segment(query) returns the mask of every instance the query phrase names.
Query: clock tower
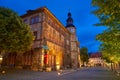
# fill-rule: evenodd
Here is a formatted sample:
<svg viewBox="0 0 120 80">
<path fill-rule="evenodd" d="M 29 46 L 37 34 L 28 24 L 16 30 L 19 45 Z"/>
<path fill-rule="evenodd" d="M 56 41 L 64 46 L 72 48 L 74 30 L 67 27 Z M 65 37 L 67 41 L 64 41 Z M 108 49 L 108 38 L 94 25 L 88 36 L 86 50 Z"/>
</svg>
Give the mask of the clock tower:
<svg viewBox="0 0 120 80">
<path fill-rule="evenodd" d="M 66 27 L 71 33 L 76 35 L 76 29 L 74 25 L 73 24 L 73 20 L 71 16 L 71 13 L 69 11 L 68 15 L 68 19 L 66 21 Z"/>
<path fill-rule="evenodd" d="M 71 16 L 71 14 L 69 11 L 68 16 L 68 17 L 66 21 L 66 27 L 70 32 L 71 33 L 70 36 L 70 52 L 71 66 L 73 68 L 77 68 L 79 63 L 78 59 L 79 53 L 80 55 L 79 50 L 79 43 L 77 39 L 76 38 L 76 28 L 73 24 L 73 20 Z"/>
</svg>

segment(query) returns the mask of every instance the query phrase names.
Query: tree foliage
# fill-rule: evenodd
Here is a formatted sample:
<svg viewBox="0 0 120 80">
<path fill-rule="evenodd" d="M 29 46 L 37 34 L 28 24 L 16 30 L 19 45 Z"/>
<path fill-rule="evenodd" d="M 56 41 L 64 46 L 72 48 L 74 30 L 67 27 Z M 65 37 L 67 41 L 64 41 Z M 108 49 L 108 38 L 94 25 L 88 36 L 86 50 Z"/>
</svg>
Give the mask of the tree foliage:
<svg viewBox="0 0 120 80">
<path fill-rule="evenodd" d="M 85 63 L 83 62 L 88 62 L 89 57 L 88 56 L 88 49 L 86 47 L 82 47 L 80 50 L 80 57 L 82 62 Z"/>
<path fill-rule="evenodd" d="M 100 45 L 100 50 L 104 53 L 106 54 L 104 54 L 105 58 L 107 55 L 110 59 L 111 56 L 115 58 L 111 59 L 111 60 L 116 61 L 120 61 L 120 59 L 116 57 L 120 57 L 120 7 L 119 3 L 120 5 L 120 0 L 92 0 L 92 4 L 95 8 L 96 9 L 91 12 L 96 15 L 99 19 L 100 22 L 95 25 L 98 26 L 105 26 L 108 28 L 102 33 L 97 35 L 96 38 L 98 40 L 102 42 L 101 47 Z"/>
<path fill-rule="evenodd" d="M 22 52 L 26 51 L 30 49 L 32 44 L 33 38 L 32 32 L 30 31 L 30 27 L 24 23 L 20 17 L 13 11 L 7 8 L 1 7 L 0 8 L 0 52 L 4 51 L 7 52 Z"/>
<path fill-rule="evenodd" d="M 99 18 L 100 22 L 99 24 L 104 26 L 113 27 L 120 27 L 117 25 L 120 25 L 120 17 L 119 19 L 120 15 L 119 12 L 120 14 L 120 9 L 119 11 L 120 7 L 120 4 L 119 6 L 120 2 L 119 0 L 111 0 L 113 1 L 109 0 L 92 0 L 92 4 L 96 9 L 92 12 Z"/>
</svg>

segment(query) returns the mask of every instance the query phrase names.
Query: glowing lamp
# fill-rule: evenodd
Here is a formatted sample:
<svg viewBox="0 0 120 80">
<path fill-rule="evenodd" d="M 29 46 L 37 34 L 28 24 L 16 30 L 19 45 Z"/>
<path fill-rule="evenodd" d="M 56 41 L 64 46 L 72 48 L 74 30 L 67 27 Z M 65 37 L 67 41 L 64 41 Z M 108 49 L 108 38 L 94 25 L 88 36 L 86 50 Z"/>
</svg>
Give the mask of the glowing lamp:
<svg viewBox="0 0 120 80">
<path fill-rule="evenodd" d="M 1 69 L 1 64 L 3 59 L 1 55 L 0 56 L 0 67 Z"/>
<path fill-rule="evenodd" d="M 0 63 L 1 63 L 3 59 L 1 55 L 0 56 Z"/>
<path fill-rule="evenodd" d="M 60 65 L 58 63 L 56 66 L 56 70 L 60 70 Z"/>
</svg>

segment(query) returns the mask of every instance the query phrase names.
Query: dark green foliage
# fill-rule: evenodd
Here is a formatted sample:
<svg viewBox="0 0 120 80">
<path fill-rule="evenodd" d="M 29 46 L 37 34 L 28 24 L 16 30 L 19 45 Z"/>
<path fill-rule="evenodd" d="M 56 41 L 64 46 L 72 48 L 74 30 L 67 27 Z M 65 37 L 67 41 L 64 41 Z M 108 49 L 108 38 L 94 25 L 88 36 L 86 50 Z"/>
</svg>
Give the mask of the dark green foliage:
<svg viewBox="0 0 120 80">
<path fill-rule="evenodd" d="M 81 60 L 84 64 L 85 61 L 87 63 L 89 58 L 88 55 L 88 49 L 86 47 L 82 47 L 80 50 L 80 56 Z"/>
<path fill-rule="evenodd" d="M 1 51 L 10 52 L 22 52 L 26 51 L 30 49 L 32 44 L 33 38 L 32 32 L 30 31 L 30 27 L 24 23 L 20 17 L 13 11 L 7 8 L 1 7 L 0 8 L 0 51 L 3 52 Z"/>
</svg>

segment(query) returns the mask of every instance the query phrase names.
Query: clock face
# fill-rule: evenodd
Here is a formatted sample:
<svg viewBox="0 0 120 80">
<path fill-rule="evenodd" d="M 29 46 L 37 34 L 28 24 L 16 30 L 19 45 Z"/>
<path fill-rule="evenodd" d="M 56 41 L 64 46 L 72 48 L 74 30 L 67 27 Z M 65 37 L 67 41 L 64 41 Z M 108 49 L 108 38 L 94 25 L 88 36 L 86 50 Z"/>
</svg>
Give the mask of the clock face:
<svg viewBox="0 0 120 80">
<path fill-rule="evenodd" d="M 73 34 L 75 31 L 75 29 L 72 28 L 71 31 Z"/>
</svg>

